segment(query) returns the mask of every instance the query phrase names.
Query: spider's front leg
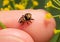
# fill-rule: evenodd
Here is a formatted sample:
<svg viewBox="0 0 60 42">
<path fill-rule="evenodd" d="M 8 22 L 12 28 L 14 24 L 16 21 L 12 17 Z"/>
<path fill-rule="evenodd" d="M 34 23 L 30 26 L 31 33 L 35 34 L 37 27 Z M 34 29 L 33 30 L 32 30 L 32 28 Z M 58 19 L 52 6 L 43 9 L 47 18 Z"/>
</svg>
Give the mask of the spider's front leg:
<svg viewBox="0 0 60 42">
<path fill-rule="evenodd" d="M 26 22 L 28 23 L 26 24 L 29 24 L 33 22 L 30 20 Z"/>
<path fill-rule="evenodd" d="M 30 23 L 33 23 L 31 22 L 33 21 L 29 20 Z"/>
<path fill-rule="evenodd" d="M 24 25 L 25 22 L 22 22 L 21 25 Z"/>
</svg>

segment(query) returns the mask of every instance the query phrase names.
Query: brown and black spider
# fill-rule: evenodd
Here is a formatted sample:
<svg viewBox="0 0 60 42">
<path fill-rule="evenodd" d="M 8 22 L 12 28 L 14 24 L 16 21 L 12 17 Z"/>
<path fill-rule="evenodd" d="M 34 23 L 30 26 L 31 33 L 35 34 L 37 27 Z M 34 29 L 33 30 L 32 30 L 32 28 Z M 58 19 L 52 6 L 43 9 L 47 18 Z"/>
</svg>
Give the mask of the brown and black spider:
<svg viewBox="0 0 60 42">
<path fill-rule="evenodd" d="M 30 24 L 28 22 L 33 23 L 30 21 L 35 19 L 32 19 L 32 15 L 29 13 L 24 14 L 26 15 L 21 15 L 23 16 L 19 19 L 19 23 L 25 24 L 23 23 L 27 22 L 27 24 Z"/>
</svg>

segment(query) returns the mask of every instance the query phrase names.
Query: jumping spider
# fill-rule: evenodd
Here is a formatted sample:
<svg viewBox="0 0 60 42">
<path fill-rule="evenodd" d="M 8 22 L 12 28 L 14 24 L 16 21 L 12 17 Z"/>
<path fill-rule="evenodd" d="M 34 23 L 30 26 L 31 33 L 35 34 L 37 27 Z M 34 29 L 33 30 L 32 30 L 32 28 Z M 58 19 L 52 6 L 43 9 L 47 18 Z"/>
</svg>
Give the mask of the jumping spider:
<svg viewBox="0 0 60 42">
<path fill-rule="evenodd" d="M 19 23 L 25 24 L 23 23 L 27 22 L 28 25 L 30 23 L 28 22 L 32 23 L 31 20 L 33 20 L 35 19 L 32 19 L 32 15 L 29 13 L 24 14 L 26 15 L 21 15 L 23 16 L 19 19 Z"/>
</svg>

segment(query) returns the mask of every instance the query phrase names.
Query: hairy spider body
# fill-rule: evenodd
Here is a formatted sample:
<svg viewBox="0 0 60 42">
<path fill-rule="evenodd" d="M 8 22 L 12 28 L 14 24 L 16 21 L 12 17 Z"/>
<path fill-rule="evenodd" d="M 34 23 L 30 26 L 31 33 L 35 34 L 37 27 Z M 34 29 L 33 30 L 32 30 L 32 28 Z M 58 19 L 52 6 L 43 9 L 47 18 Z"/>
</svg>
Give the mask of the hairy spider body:
<svg viewBox="0 0 60 42">
<path fill-rule="evenodd" d="M 19 20 L 19 22 L 24 24 L 26 21 L 28 25 L 29 23 L 27 22 L 33 23 L 30 21 L 35 19 L 32 19 L 32 15 L 29 13 L 24 14 L 26 15 L 22 15 L 22 16 Z"/>
</svg>

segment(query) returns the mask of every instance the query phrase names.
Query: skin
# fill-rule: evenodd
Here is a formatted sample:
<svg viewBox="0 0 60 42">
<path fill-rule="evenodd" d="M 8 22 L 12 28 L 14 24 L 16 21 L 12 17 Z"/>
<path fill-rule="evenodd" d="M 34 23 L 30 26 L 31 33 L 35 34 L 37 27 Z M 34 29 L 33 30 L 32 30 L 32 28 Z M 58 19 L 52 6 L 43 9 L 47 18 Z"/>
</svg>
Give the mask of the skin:
<svg viewBox="0 0 60 42">
<path fill-rule="evenodd" d="M 18 29 L 8 28 L 6 29 L 0 30 L 0 42 L 34 42 L 30 35 L 27 33 L 23 31 Z M 27 40 L 27 38 L 28 38 L 28 39 Z"/>
<path fill-rule="evenodd" d="M 27 10 L 19 10 L 5 11 L 1 11 L 0 14 L 0 21 L 6 25 L 6 27 L 10 27 L 19 29 L 23 30 L 31 35 L 35 42 L 46 42 L 50 40 L 54 33 L 55 32 L 53 32 L 56 26 L 54 18 L 51 18 L 48 20 L 45 19 L 45 15 L 49 13 L 48 12 L 42 9 L 36 10 L 29 9 Z M 31 13 L 32 14 L 32 18 L 35 19 L 31 21 L 33 22 L 28 24 L 26 23 L 23 24 L 25 25 L 20 25 L 22 24 L 18 22 L 20 17 L 23 15 L 27 14 L 25 13 Z"/>
</svg>

